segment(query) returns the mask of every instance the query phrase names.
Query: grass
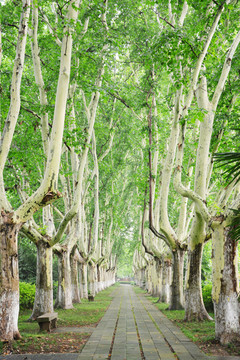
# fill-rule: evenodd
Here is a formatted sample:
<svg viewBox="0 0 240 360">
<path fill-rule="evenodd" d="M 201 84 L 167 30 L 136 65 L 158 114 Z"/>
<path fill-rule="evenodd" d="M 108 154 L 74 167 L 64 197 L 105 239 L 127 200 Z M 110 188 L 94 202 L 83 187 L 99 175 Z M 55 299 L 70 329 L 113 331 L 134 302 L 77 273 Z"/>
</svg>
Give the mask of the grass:
<svg viewBox="0 0 240 360">
<path fill-rule="evenodd" d="M 27 322 L 31 314 L 31 310 L 20 311 L 19 324 L 18 324 L 22 339 L 8 343 L 4 343 L 0 342 L 0 354 L 17 353 L 37 353 L 54 352 L 58 353 L 63 352 L 79 352 L 91 334 L 85 333 L 70 333 L 71 328 L 68 334 L 50 333 L 44 331 L 40 333 L 38 324 L 36 321 L 32 322 Z M 56 309 L 58 316 L 57 327 L 68 327 L 95 326 L 103 316 L 108 308 L 112 300 L 111 292 L 119 286 L 117 283 L 109 288 L 97 294 L 93 302 L 90 302 L 86 299 L 82 299 L 80 304 L 74 304 L 74 308 L 69 310 Z"/>
<path fill-rule="evenodd" d="M 205 342 L 210 340 L 214 340 L 215 336 L 215 325 L 214 321 L 206 321 L 198 322 L 200 321 L 185 322 L 184 319 L 184 310 L 177 310 L 173 311 L 163 310 L 162 312 L 171 320 L 178 326 L 180 327 L 184 334 L 188 337 L 194 342 Z M 215 314 L 209 314 L 213 319 L 214 315 Z M 159 308 L 158 304 L 155 305 Z"/>
</svg>

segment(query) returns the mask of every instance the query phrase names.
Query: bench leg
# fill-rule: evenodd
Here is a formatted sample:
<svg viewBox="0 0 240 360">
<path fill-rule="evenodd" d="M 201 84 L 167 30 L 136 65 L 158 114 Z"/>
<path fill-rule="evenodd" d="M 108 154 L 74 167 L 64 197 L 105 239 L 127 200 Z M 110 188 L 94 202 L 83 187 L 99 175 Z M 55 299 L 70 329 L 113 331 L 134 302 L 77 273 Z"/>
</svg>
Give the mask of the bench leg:
<svg viewBox="0 0 240 360">
<path fill-rule="evenodd" d="M 40 331 L 44 331 L 45 330 L 49 332 L 51 331 L 51 326 L 50 321 L 45 321 L 47 322 L 41 322 L 39 323 L 40 329 Z"/>
<path fill-rule="evenodd" d="M 50 328 L 51 327 L 52 328 L 56 328 L 57 326 L 57 319 L 53 319 L 51 322 Z"/>
</svg>

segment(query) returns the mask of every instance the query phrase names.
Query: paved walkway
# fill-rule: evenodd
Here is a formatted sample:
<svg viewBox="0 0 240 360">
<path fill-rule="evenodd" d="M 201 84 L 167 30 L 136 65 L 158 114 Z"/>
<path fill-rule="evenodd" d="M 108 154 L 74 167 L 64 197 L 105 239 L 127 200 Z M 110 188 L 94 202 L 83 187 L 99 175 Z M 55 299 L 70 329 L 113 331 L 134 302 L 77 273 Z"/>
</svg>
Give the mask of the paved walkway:
<svg viewBox="0 0 240 360">
<path fill-rule="evenodd" d="M 0 359 L 13 360 L 58 360 L 62 359 L 71 360 L 98 360 L 102 359 L 109 360 L 193 360 L 239 360 L 239 357 L 207 356 L 200 351 L 198 347 L 194 344 L 169 320 L 142 294 L 136 295 L 131 285 L 122 285 L 114 290 L 114 298 L 109 308 L 100 322 L 93 332 L 85 346 L 80 354 L 56 354 L 16 355 L 0 356 Z"/>
<path fill-rule="evenodd" d="M 114 298 L 108 310 L 91 336 L 77 360 L 98 360 L 102 359 L 113 360 L 180 360 L 225 360 L 229 359 L 236 360 L 240 357 L 209 357 L 202 353 L 197 346 L 193 343 L 169 320 L 142 294 L 136 295 L 131 285 L 122 285 L 116 290 Z"/>
</svg>

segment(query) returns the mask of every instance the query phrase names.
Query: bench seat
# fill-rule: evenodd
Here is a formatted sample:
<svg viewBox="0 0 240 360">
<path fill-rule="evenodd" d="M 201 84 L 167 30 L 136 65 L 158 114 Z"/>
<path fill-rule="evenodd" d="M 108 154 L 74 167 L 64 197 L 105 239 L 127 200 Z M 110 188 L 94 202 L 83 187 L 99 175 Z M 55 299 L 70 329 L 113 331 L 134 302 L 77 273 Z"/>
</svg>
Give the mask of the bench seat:
<svg viewBox="0 0 240 360">
<path fill-rule="evenodd" d="M 51 332 L 51 328 L 52 329 L 57 327 L 57 323 L 58 313 L 54 312 L 52 313 L 46 313 L 38 317 L 37 316 L 37 321 L 40 327 L 40 330 L 46 330 L 49 332 Z"/>
</svg>

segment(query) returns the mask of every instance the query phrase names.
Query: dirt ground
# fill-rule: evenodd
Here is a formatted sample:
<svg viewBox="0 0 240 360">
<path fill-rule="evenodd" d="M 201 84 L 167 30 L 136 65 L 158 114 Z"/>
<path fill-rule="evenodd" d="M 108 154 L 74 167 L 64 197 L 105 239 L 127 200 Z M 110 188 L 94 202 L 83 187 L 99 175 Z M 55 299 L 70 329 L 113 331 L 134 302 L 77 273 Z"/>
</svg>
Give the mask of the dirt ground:
<svg viewBox="0 0 240 360">
<path fill-rule="evenodd" d="M 210 341 L 203 343 L 197 343 L 200 349 L 208 355 L 219 356 L 230 356 L 228 355 L 236 356 L 240 356 L 240 342 L 236 342 L 228 345 L 229 346 L 224 346 L 220 345 L 218 341 L 216 340 L 212 341 Z"/>
<path fill-rule="evenodd" d="M 2 355 L 17 354 L 23 354 L 30 353 L 28 354 L 51 353 L 79 353 L 87 341 L 91 334 L 84 334 L 68 333 L 66 334 L 50 334 L 44 338 L 42 337 L 36 338 L 36 337 L 24 339 L 12 342 L 4 343 L 2 351 Z"/>
</svg>

